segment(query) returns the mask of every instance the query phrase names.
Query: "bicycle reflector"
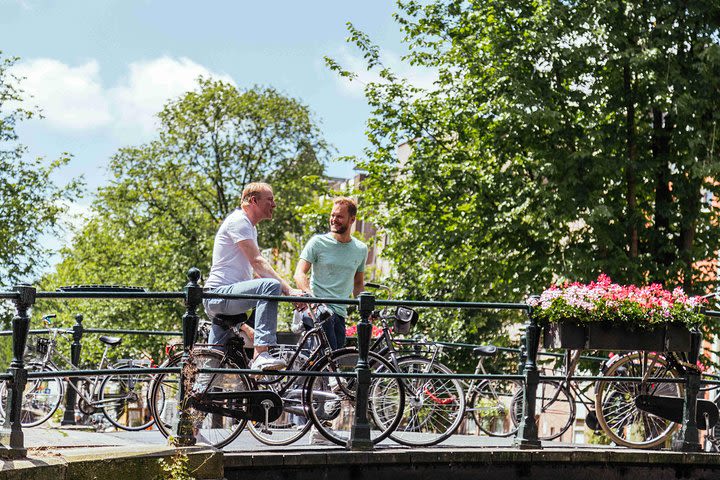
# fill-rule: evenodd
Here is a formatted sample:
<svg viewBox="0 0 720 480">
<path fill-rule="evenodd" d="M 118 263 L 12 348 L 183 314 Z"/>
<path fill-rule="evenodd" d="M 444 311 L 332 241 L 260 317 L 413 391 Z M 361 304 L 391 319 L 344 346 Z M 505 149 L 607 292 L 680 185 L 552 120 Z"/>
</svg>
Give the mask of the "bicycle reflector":
<svg viewBox="0 0 720 480">
<path fill-rule="evenodd" d="M 394 329 L 396 333 L 403 334 L 409 333 L 418 320 L 418 313 L 414 310 L 408 307 L 398 306 L 395 313 Z"/>
</svg>

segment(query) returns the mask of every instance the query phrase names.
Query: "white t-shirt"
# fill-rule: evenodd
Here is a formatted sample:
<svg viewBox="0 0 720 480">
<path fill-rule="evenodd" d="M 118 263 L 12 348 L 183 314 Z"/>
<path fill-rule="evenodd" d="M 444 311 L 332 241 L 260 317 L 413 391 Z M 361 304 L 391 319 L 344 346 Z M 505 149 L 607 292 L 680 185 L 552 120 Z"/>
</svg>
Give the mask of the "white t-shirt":
<svg viewBox="0 0 720 480">
<path fill-rule="evenodd" d="M 223 222 L 215 236 L 213 252 L 212 266 L 204 287 L 209 288 L 228 285 L 253 279 L 253 269 L 249 261 L 237 243 L 244 240 L 252 240 L 257 246 L 257 229 L 250 221 L 243 210 L 239 208 L 231 213 Z"/>
</svg>

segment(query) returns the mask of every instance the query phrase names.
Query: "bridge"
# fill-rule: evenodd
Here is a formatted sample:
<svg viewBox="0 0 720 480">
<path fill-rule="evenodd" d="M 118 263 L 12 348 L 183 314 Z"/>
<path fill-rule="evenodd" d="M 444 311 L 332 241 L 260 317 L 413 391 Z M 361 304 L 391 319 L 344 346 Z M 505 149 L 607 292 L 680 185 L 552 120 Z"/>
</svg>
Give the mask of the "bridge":
<svg viewBox="0 0 720 480">
<path fill-rule="evenodd" d="M 408 449 L 388 441 L 373 447 L 369 438 L 367 403 L 358 401 L 352 432 L 347 448 L 300 445 L 279 448 L 260 445 L 243 433 L 238 441 L 221 450 L 195 445 L 188 419 L 182 417 L 175 427 L 174 448 L 156 431 L 98 433 L 66 428 L 23 428 L 19 420 L 23 388 L 29 377 L 23 358 L 30 323 L 29 312 L 36 298 L 140 298 L 183 299 L 187 308 L 182 320 L 184 362 L 193 345 L 199 319 L 196 310 L 206 295 L 198 284 L 199 272 L 191 270 L 185 292 L 37 292 L 30 286 L 17 286 L 13 292 L 0 292 L 0 299 L 12 300 L 17 307 L 13 322 L 13 360 L 7 374 L 0 375 L 10 386 L 4 423 L 0 438 L 0 457 L 5 458 L 1 472 L 7 478 L 69 478 L 123 478 L 173 478 L 159 464 L 161 458 L 168 464 L 187 461 L 195 478 L 288 478 L 297 479 L 325 477 L 370 480 L 448 476 L 508 479 L 529 477 L 540 478 L 618 478 L 718 478 L 720 473 L 720 455 L 700 452 L 696 407 L 700 378 L 699 372 L 691 371 L 680 382 L 685 384 L 681 432 L 673 451 L 640 451 L 628 449 L 543 443 L 538 440 L 535 399 L 538 385 L 542 378 L 537 366 L 540 330 L 528 305 L 503 303 L 408 301 L 382 301 L 363 294 L 358 300 L 307 298 L 307 302 L 358 304 L 362 320 L 358 327 L 359 358 L 357 369 L 357 399 L 366 396 L 370 379 L 366 358 L 370 337 L 369 317 L 375 305 L 442 306 L 448 308 L 514 309 L 528 312 L 523 375 L 475 375 L 479 378 L 497 377 L 523 380 L 524 400 L 517 436 L 511 439 L 490 439 L 472 435 L 457 435 L 437 447 Z M 117 373 L 111 370 L 97 371 L 54 372 L 61 377 Z M 695 358 L 699 344 L 699 332 L 694 332 L 692 341 Z M 294 301 L 288 297 L 262 297 L 279 301 Z M 133 372 L 153 373 L 152 369 L 135 368 Z M 254 373 L 238 369 L 239 374 Z M 222 295 L 228 298 L 249 296 Z M 182 376 L 182 368 L 174 369 Z"/>
<path fill-rule="evenodd" d="M 589 445 L 575 445 L 547 442 L 538 450 L 519 450 L 512 447 L 512 440 L 465 435 L 455 436 L 440 446 L 424 448 L 403 448 L 391 442 L 384 442 L 371 452 L 351 451 L 341 447 L 298 444 L 286 447 L 270 447 L 257 442 L 246 432 L 222 451 L 200 445 L 179 450 L 188 456 L 188 472 L 197 480 L 242 479 L 266 480 L 331 478 L 337 480 L 407 480 L 452 478 L 462 480 L 563 479 L 602 480 L 609 479 L 716 479 L 720 477 L 720 454 L 637 450 Z M 176 463 L 178 450 L 168 446 L 165 438 L 157 431 L 99 433 L 78 428 L 35 428 L 26 430 L 27 458 L 1 461 L 0 479 L 49 480 L 132 480 L 173 479 L 159 462 Z"/>
</svg>

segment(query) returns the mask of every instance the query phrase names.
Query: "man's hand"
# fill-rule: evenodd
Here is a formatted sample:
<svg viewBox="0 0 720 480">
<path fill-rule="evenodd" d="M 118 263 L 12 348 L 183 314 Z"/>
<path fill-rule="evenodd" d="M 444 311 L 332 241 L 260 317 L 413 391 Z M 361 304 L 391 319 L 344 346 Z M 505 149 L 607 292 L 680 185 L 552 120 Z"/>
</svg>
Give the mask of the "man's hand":
<svg viewBox="0 0 720 480">
<path fill-rule="evenodd" d="M 299 296 L 297 297 L 307 296 L 308 294 L 302 290 L 294 288 L 290 288 L 287 295 L 290 296 Z M 293 304 L 295 309 L 301 311 L 307 308 L 307 304 L 306 303 L 298 302 L 294 302 Z"/>
</svg>

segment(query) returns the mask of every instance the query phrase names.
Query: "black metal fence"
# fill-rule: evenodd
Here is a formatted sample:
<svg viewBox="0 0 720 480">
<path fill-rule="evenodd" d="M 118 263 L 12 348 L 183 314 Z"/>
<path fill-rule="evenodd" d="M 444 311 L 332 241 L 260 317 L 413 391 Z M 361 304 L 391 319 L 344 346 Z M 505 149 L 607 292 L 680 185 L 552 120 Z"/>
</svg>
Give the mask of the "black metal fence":
<svg viewBox="0 0 720 480">
<path fill-rule="evenodd" d="M 367 415 L 368 391 L 372 377 L 408 377 L 402 373 L 371 373 L 368 358 L 371 335 L 370 317 L 377 306 L 433 307 L 463 309 L 514 310 L 526 313 L 524 344 L 520 350 L 522 367 L 520 374 L 454 374 L 447 377 L 466 379 L 495 379 L 522 380 L 524 390 L 524 399 L 514 446 L 523 449 L 541 449 L 536 421 L 536 394 L 540 380 L 631 381 L 651 380 L 682 383 L 685 387 L 682 440 L 675 448 L 684 451 L 700 451 L 698 427 L 696 423 L 695 409 L 700 385 L 704 383 L 719 383 L 712 380 L 701 380 L 699 372 L 689 368 L 682 379 L 624 377 L 610 379 L 600 376 L 542 376 L 538 368 L 539 345 L 541 328 L 535 320 L 530 306 L 519 303 L 414 301 L 406 300 L 382 300 L 369 293 L 363 293 L 356 299 L 304 297 L 303 303 L 327 303 L 357 305 L 361 320 L 357 325 L 358 360 L 355 370 L 357 399 L 350 439 L 346 448 L 357 450 L 373 449 Z M 12 360 L 6 374 L 0 374 L 0 380 L 7 381 L 8 393 L 5 408 L 6 415 L 0 433 L 0 456 L 9 457 L 25 456 L 26 451 L 21 420 L 23 393 L 28 379 L 40 377 L 70 377 L 76 379 L 82 376 L 117 374 L 116 369 L 43 372 L 28 372 L 23 359 L 30 326 L 29 310 L 40 298 L 71 299 L 183 299 L 186 309 L 181 320 L 181 332 L 99 329 L 84 329 L 81 316 L 74 325 L 71 353 L 74 364 L 79 360 L 82 335 L 86 332 L 170 335 L 182 334 L 182 358 L 178 367 L 161 369 L 155 368 L 137 368 L 123 369 L 122 373 L 179 373 L 179 400 L 184 397 L 183 365 L 187 362 L 196 338 L 199 322 L 197 310 L 205 298 L 270 300 L 281 302 L 297 302 L 298 297 L 251 295 L 223 295 L 204 292 L 199 284 L 200 272 L 194 268 L 187 273 L 189 281 L 182 292 L 155 292 L 73 291 L 39 292 L 32 286 L 20 285 L 7 292 L 0 292 L 0 300 L 9 300 L 15 304 L 15 314 L 12 320 L 12 330 L 0 333 L 0 335 L 12 335 Z M 178 446 L 193 445 L 195 441 L 189 419 L 181 413 L 179 422 L 174 427 L 173 443 Z M 693 335 L 693 346 L 688 359 L 692 364 L 698 360 L 701 336 L 698 330 Z M 68 403 L 64 421 L 71 421 L 73 404 Z M 237 369 L 237 374 L 260 374 L 257 370 Z M 306 372 L 285 372 L 294 375 L 319 375 Z M 709 316 L 720 317 L 720 312 L 708 311 Z M 437 374 L 415 376 L 437 376 Z"/>
</svg>

